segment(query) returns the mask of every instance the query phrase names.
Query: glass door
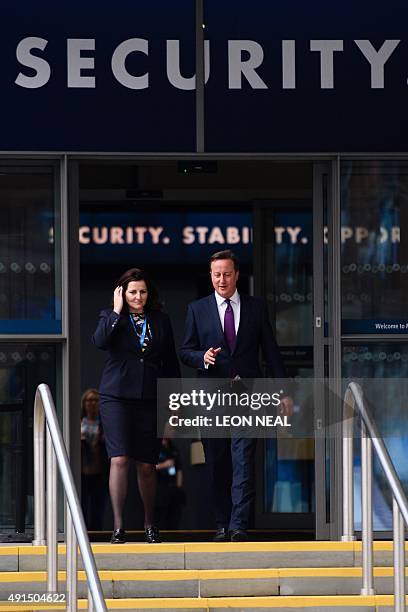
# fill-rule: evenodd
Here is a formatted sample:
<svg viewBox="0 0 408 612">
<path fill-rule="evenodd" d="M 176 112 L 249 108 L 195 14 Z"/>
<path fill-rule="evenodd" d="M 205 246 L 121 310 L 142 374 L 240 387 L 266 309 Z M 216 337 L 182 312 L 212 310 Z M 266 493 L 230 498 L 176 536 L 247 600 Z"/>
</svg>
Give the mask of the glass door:
<svg viewBox="0 0 408 612">
<path fill-rule="evenodd" d="M 311 168 L 313 175 L 310 197 L 257 204 L 255 210 L 254 250 L 255 258 L 255 293 L 264 296 L 268 305 L 269 314 L 289 377 L 301 379 L 323 378 L 328 367 L 329 349 L 327 315 L 325 304 L 327 268 L 324 262 L 327 257 L 327 213 L 329 166 L 318 166 Z M 314 388 L 310 385 L 299 385 L 294 395 L 294 430 L 310 432 L 303 437 L 297 434 L 290 438 L 266 439 L 258 448 L 259 465 L 256 510 L 256 527 L 300 532 L 321 538 L 328 537 L 330 465 L 325 459 L 329 451 L 324 436 L 319 436 L 319 429 L 324 430 L 324 398 L 319 396 L 319 388 L 309 395 L 307 389 Z M 310 422 L 315 433 L 311 433 Z"/>
</svg>

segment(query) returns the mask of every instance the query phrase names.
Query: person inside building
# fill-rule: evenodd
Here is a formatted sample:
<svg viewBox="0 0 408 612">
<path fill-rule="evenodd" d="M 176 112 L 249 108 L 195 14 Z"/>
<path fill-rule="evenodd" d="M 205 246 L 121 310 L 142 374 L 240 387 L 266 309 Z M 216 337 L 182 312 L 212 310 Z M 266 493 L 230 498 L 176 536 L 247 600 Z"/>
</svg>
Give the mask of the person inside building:
<svg viewBox="0 0 408 612">
<path fill-rule="evenodd" d="M 170 436 L 172 432 L 168 426 L 165 435 L 162 439 L 158 464 L 156 465 L 158 486 L 157 491 L 156 510 L 157 524 L 161 529 L 174 530 L 178 529 L 186 499 L 183 487 L 183 474 L 179 452 Z"/>
<path fill-rule="evenodd" d="M 169 378 L 181 376 L 170 319 L 162 310 L 157 290 L 145 271 L 137 268 L 128 269 L 115 284 L 112 307 L 101 312 L 96 330 L 93 336 L 93 342 L 99 348 L 107 351 L 107 357 L 99 388 L 101 417 L 110 464 L 109 487 L 114 519 L 114 528 L 110 543 L 123 543 L 126 539 L 123 523 L 123 510 L 127 494 L 128 474 L 131 460 L 135 461 L 138 485 L 144 508 L 144 524 L 146 541 L 150 543 L 160 543 L 160 533 L 154 521 L 156 486 L 156 466 L 159 458 L 160 440 L 157 436 L 157 415 L 156 411 L 157 379 L 161 377 Z"/>
<path fill-rule="evenodd" d="M 285 371 L 279 350 L 275 341 L 265 305 L 260 299 L 238 293 L 239 264 L 236 256 L 230 249 L 213 254 L 210 261 L 210 272 L 214 293 L 189 304 L 186 318 L 184 338 L 180 354 L 183 363 L 198 370 L 201 376 L 233 379 L 262 377 L 263 373 L 259 361 L 259 351 L 262 350 L 268 377 L 285 378 Z M 255 497 L 254 474 L 254 463 L 256 440 L 252 438 L 235 437 L 231 439 L 209 438 L 203 440 L 205 457 L 212 489 L 217 531 L 214 541 L 244 541 L 248 539 L 247 531 L 252 503 Z M 293 402 L 290 397 L 281 397 L 281 409 L 288 414 L 292 414 Z"/>
<path fill-rule="evenodd" d="M 99 412 L 99 395 L 97 389 L 89 388 L 83 394 L 81 400 L 81 503 L 86 525 L 89 530 L 100 531 L 102 527 L 105 502 L 105 483 L 104 479 L 106 460 L 106 454 Z"/>
</svg>

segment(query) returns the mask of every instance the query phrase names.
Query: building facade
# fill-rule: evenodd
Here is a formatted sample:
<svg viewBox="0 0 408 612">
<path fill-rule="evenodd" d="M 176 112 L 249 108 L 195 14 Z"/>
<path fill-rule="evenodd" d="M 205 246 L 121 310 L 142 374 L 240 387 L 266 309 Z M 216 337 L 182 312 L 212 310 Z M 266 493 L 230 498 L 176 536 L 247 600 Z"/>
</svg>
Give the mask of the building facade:
<svg viewBox="0 0 408 612">
<path fill-rule="evenodd" d="M 100 309 L 108 305 L 114 280 L 129 266 L 148 267 L 157 281 L 180 343 L 186 303 L 210 291 L 207 260 L 214 250 L 233 248 L 239 255 L 242 269 L 240 291 L 264 296 L 289 373 L 297 377 L 404 379 L 408 369 L 408 351 L 405 300 L 408 266 L 404 232 L 408 199 L 406 28 L 407 9 L 401 1 L 364 6 L 348 1 L 333 6 L 322 3 L 190 0 L 119 3 L 20 3 L 8 8 L 0 44 L 2 56 L 2 129 L 0 135 L 0 454 L 0 530 L 24 530 L 32 526 L 32 406 L 37 383 L 50 384 L 78 480 L 80 443 L 79 431 L 81 390 L 96 386 L 103 360 L 88 342 Z M 341 444 L 339 436 L 318 435 L 340 408 L 320 397 L 312 405 L 316 436 L 312 439 L 259 444 L 255 527 L 311 531 L 319 538 L 337 538 L 341 530 Z M 207 527 L 209 521 L 194 483 L 203 466 L 190 461 L 189 447 L 183 446 L 186 480 L 190 493 L 183 528 Z M 386 409 L 381 424 L 403 481 L 404 413 Z M 391 526 L 388 504 L 378 470 L 376 529 L 383 532 Z M 380 406 L 395 406 L 392 384 L 384 383 Z"/>
</svg>

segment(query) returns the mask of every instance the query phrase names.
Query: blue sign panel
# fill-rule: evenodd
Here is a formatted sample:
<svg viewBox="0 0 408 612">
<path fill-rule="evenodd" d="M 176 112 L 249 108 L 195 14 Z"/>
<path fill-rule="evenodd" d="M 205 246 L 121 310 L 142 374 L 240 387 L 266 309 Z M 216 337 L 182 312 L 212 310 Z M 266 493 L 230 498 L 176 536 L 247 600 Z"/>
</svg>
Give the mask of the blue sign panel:
<svg viewBox="0 0 408 612">
<path fill-rule="evenodd" d="M 287 0 L 283 1 L 257 0 L 237 0 L 231 1 L 205 0 L 205 31 L 208 42 L 207 54 L 208 58 L 205 113 L 206 147 L 208 151 L 263 152 L 294 152 L 407 151 L 408 123 L 406 119 L 408 92 L 408 41 L 407 37 L 408 5 L 401 0 L 368 3 L 345 0 L 338 2 Z"/>
<path fill-rule="evenodd" d="M 81 264 L 123 264 L 129 267 L 147 265 L 170 265 L 174 264 L 193 265 L 206 263 L 214 252 L 230 248 L 236 253 L 242 263 L 252 262 L 252 227 L 253 219 L 251 213 L 203 213 L 176 212 L 166 213 L 121 212 L 103 213 L 82 212 L 80 218 L 80 230 L 79 237 L 81 248 Z"/>
<path fill-rule="evenodd" d="M 0 133 L 0 150 L 128 151 L 195 151 L 195 17 L 194 2 L 187 0 L 154 0 L 144 1 L 116 0 L 48 2 L 20 2 L 4 4 L 1 22 L 0 51 L 2 60 L 1 79 L 2 119 Z"/>
<path fill-rule="evenodd" d="M 342 319 L 342 334 L 408 334 L 408 318 L 406 319 L 367 319 L 363 320 L 357 319 Z"/>
</svg>

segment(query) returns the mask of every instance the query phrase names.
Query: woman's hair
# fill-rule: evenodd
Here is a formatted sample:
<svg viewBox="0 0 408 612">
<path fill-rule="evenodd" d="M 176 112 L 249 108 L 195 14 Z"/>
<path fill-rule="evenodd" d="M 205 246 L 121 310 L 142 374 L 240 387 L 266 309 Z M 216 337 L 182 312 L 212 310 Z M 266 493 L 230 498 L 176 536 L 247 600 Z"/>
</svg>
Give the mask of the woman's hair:
<svg viewBox="0 0 408 612">
<path fill-rule="evenodd" d="M 97 397 L 98 401 L 98 406 L 99 404 L 99 393 L 97 389 L 93 388 L 89 388 L 84 391 L 84 392 L 81 397 L 81 420 L 86 414 L 85 407 L 85 403 L 90 395 L 94 395 Z"/>
<path fill-rule="evenodd" d="M 137 268 L 132 268 L 123 273 L 116 283 L 114 288 L 121 286 L 123 287 L 123 305 L 122 314 L 129 314 L 128 305 L 125 297 L 125 293 L 130 282 L 135 281 L 144 281 L 147 287 L 148 295 L 145 309 L 146 311 L 153 310 L 162 310 L 162 305 L 159 298 L 158 290 L 145 271 Z"/>
</svg>

